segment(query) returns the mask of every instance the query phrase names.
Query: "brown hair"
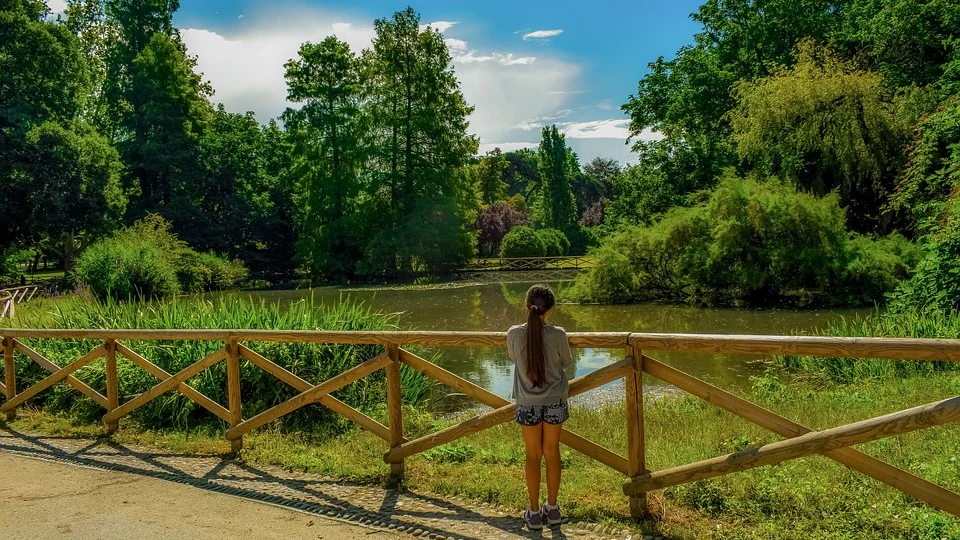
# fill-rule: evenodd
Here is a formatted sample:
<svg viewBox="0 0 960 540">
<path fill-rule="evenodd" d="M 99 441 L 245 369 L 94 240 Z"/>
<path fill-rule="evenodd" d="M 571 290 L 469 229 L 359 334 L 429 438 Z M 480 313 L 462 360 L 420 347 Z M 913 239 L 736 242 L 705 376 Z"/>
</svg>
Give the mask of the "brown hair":
<svg viewBox="0 0 960 540">
<path fill-rule="evenodd" d="M 528 314 L 526 333 L 527 357 L 527 376 L 535 388 L 541 388 L 545 382 L 545 361 L 543 347 L 543 323 L 542 316 L 555 305 L 555 297 L 553 291 L 548 285 L 538 284 L 530 287 L 526 293 L 525 304 Z"/>
</svg>

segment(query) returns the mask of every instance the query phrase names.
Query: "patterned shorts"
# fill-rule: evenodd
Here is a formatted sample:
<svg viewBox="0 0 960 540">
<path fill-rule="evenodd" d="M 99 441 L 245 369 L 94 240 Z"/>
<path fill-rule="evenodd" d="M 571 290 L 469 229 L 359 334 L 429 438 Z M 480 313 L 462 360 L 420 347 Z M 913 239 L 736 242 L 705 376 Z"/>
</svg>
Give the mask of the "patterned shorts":
<svg viewBox="0 0 960 540">
<path fill-rule="evenodd" d="M 515 421 L 522 426 L 536 426 L 543 422 L 554 425 L 561 424 L 569 418 L 569 412 L 567 404 L 564 400 L 556 404 L 546 405 L 517 405 L 515 417 Z"/>
</svg>

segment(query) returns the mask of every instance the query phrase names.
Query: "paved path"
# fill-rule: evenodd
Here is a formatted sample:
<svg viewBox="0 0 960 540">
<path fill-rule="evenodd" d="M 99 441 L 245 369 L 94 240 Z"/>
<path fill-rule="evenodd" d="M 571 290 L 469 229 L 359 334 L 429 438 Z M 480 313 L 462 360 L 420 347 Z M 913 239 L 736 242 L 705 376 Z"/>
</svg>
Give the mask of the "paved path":
<svg viewBox="0 0 960 540">
<path fill-rule="evenodd" d="M 361 539 L 382 540 L 399 538 L 398 534 L 375 531 L 278 507 L 241 499 L 135 474 L 86 468 L 0 453 L 0 468 L 3 472 L 3 482 L 0 486 L 0 529 L 7 538 L 28 539 L 62 538 L 107 540 L 188 538 L 195 540 L 244 538 L 283 539 L 300 538 L 357 540 Z"/>
<path fill-rule="evenodd" d="M 345 484 L 316 476 L 210 456 L 172 454 L 154 449 L 120 445 L 107 438 L 95 440 L 37 436 L 9 430 L 0 430 L 0 529 L 7 538 L 192 538 L 320 538 L 369 539 L 411 538 L 489 540 L 524 538 L 629 538 L 631 533 L 584 523 L 570 523 L 540 532 L 526 532 L 516 514 L 485 504 L 478 507 L 458 499 L 449 500 L 408 491 L 399 492 L 374 486 Z"/>
</svg>

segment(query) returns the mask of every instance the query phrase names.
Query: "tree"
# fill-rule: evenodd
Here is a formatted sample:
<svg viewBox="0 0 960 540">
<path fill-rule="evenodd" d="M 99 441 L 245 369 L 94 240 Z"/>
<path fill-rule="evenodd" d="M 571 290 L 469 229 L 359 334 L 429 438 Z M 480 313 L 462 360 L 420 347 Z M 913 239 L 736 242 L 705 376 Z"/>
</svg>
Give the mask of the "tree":
<svg viewBox="0 0 960 540">
<path fill-rule="evenodd" d="M 361 119 L 362 78 L 358 61 L 347 44 L 331 36 L 317 44 L 307 43 L 301 46 L 298 60 L 291 60 L 285 65 L 289 101 L 303 104 L 300 109 L 288 109 L 283 116 L 293 143 L 293 172 L 298 182 L 299 229 L 300 233 L 299 252 L 314 276 L 328 276 L 343 280 L 354 275 L 357 263 L 362 257 L 362 236 L 357 234 L 361 224 L 356 201 L 362 187 L 360 174 L 365 157 L 365 126 Z"/>
<path fill-rule="evenodd" d="M 810 41 L 799 45 L 797 62 L 793 68 L 782 68 L 771 75 L 753 82 L 744 81 L 736 87 L 737 107 L 731 114 L 733 138 L 742 157 L 768 174 L 784 176 L 803 188 L 821 196 L 836 189 L 840 192 L 842 203 L 849 209 L 850 225 L 861 231 L 871 230 L 879 224 L 881 208 L 892 189 L 903 159 L 902 150 L 907 138 L 908 125 L 898 114 L 879 75 L 862 70 L 852 63 L 841 59 L 829 50 L 815 48 Z"/>
<path fill-rule="evenodd" d="M 194 70 L 197 61 L 186 54 L 186 48 L 172 24 L 172 14 L 179 6 L 178 0 L 111 0 L 106 5 L 108 23 L 114 27 L 116 36 L 109 47 L 104 88 L 110 125 L 116 130 L 112 135 L 120 150 L 130 174 L 130 185 L 141 193 L 135 204 L 135 215 L 156 210 L 179 199 L 178 206 L 188 206 L 193 182 L 201 173 L 199 161 L 199 141 L 211 112 L 207 98 L 213 91 Z M 175 228 L 182 232 L 182 227 L 175 222 Z"/>
<path fill-rule="evenodd" d="M 490 256 L 499 252 L 500 246 L 503 239 L 514 227 L 527 224 L 528 220 L 524 214 L 515 210 L 505 203 L 491 204 L 477 215 L 476 225 L 479 232 L 478 247 L 479 256 Z"/>
<path fill-rule="evenodd" d="M 118 225 L 127 201 L 121 187 L 122 166 L 116 149 L 104 138 L 87 125 L 81 124 L 66 129 L 56 122 L 47 122 L 28 131 L 26 142 L 31 162 L 28 169 L 33 186 L 25 202 L 34 213 L 29 222 L 35 230 L 56 238 L 63 238 L 63 252 L 64 268 L 69 271 L 74 259 L 76 235 L 89 232 L 92 239 L 109 232 Z"/>
<path fill-rule="evenodd" d="M 527 148 L 523 148 L 503 155 L 509 163 L 504 174 L 504 180 L 508 186 L 508 196 L 521 195 L 531 201 L 535 196 L 540 184 L 540 176 L 536 152 Z"/>
<path fill-rule="evenodd" d="M 394 14 L 393 19 L 377 19 L 372 48 L 364 52 L 363 59 L 368 81 L 364 114 L 371 124 L 371 182 L 368 192 L 379 194 L 365 203 L 364 220 L 371 228 L 363 268 L 370 273 L 407 273 L 417 269 L 439 270 L 453 268 L 468 259 L 473 251 L 475 214 L 478 206 L 473 184 L 462 170 L 477 149 L 477 140 L 467 134 L 467 117 L 473 109 L 466 103 L 451 66 L 451 58 L 440 33 L 430 27 L 420 30 L 420 17 L 411 7 Z"/>
<path fill-rule="evenodd" d="M 510 164 L 501 152 L 499 148 L 495 148 L 494 150 L 487 152 L 486 156 L 480 159 L 476 166 L 480 185 L 481 199 L 484 204 L 491 204 L 506 199 L 508 186 L 503 180 L 503 176 Z"/>
<path fill-rule="evenodd" d="M 565 231 L 576 223 L 577 218 L 575 202 L 570 183 L 574 173 L 573 166 L 576 165 L 575 154 L 569 151 L 565 143 L 565 136 L 559 133 L 555 126 L 543 128 L 541 141 L 538 152 L 538 161 L 541 181 L 541 197 L 538 202 L 537 221 L 545 228 L 552 228 Z"/>
</svg>

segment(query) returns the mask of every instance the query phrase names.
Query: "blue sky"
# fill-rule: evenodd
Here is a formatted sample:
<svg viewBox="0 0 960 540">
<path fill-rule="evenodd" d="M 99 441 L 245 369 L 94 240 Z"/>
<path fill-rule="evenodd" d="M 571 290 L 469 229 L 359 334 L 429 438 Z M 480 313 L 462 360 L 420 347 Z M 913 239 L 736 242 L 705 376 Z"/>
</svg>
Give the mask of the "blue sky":
<svg viewBox="0 0 960 540">
<path fill-rule="evenodd" d="M 474 1 L 450 0 L 411 3 L 426 23 L 435 23 L 447 39 L 464 94 L 477 109 L 471 118 L 471 130 L 480 137 L 482 151 L 499 145 L 505 150 L 538 144 L 541 125 L 555 123 L 567 134 L 568 142 L 585 162 L 598 155 L 613 157 L 623 162 L 636 161 L 624 144 L 626 116 L 618 109 L 635 90 L 638 79 L 646 72 L 646 64 L 661 55 L 671 58 L 677 49 L 691 41 L 699 26 L 688 17 L 701 2 L 693 0 L 599 2 L 545 1 Z M 181 8 L 174 18 L 191 53 L 198 57 L 198 66 L 216 90 L 215 99 L 234 111 L 254 110 L 261 121 L 277 115 L 286 107 L 282 63 L 293 56 L 302 41 L 318 41 L 333 33 L 359 51 L 370 43 L 373 21 L 406 7 L 407 3 L 378 0 L 364 2 L 217 0 L 181 0 Z"/>
</svg>

